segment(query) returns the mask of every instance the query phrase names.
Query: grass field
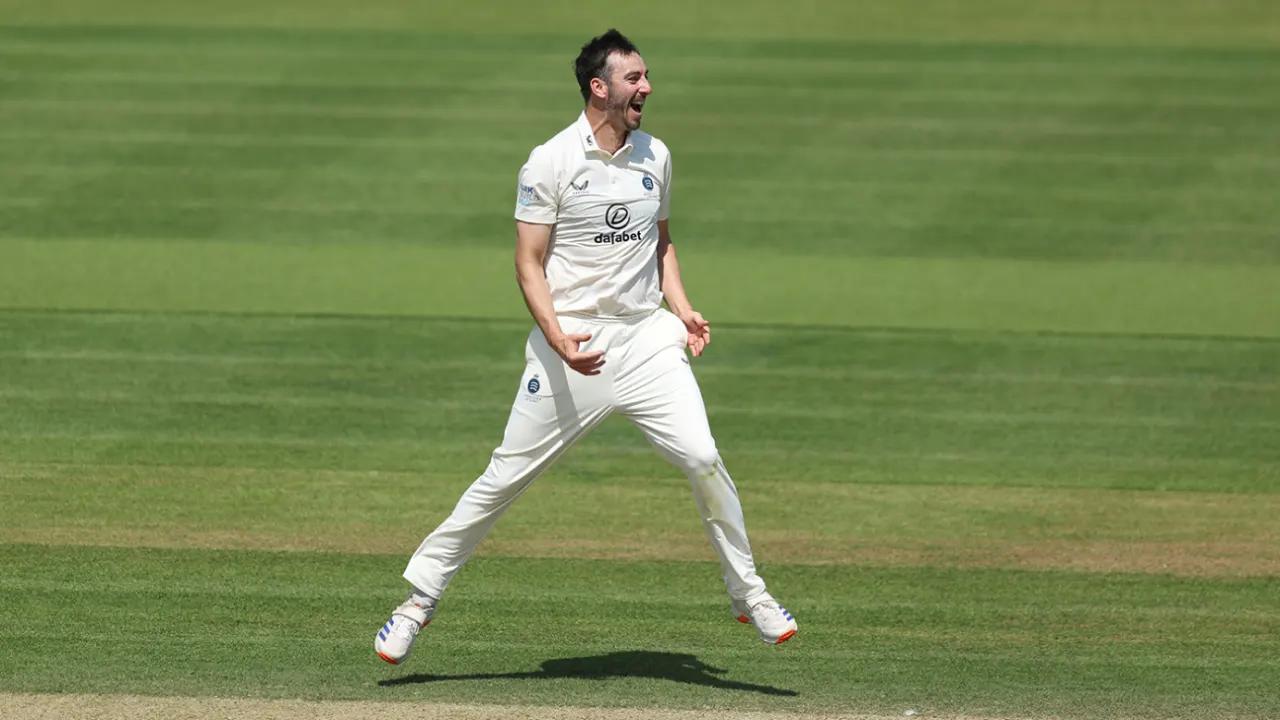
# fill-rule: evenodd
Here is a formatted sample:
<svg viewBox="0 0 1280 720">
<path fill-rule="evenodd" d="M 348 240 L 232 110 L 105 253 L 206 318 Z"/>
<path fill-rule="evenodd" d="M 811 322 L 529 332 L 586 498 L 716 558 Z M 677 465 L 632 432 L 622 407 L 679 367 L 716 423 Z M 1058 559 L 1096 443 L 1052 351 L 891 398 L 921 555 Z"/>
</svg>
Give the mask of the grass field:
<svg viewBox="0 0 1280 720">
<path fill-rule="evenodd" d="M 1265 2 L 825 2 L 653 3 L 630 7 L 392 2 L 0 3 L 0 717 L 79 711 L 82 716 L 173 717 L 177 701 L 194 716 L 285 713 L 240 701 L 309 700 L 298 716 L 406 713 L 629 718 L 754 711 L 795 715 L 1060 718 L 1267 718 L 1280 716 L 1280 138 L 1280 10 Z M 392 670 L 371 654 L 372 635 L 402 591 L 405 559 L 487 461 L 516 389 L 528 320 L 510 272 L 512 178 L 530 149 L 571 121 L 579 106 L 568 63 L 584 39 L 615 23 L 635 38 L 652 69 L 655 92 L 645 125 L 673 148 L 677 176 L 672 225 L 693 299 L 716 326 L 715 346 L 695 363 L 719 444 L 740 488 L 762 573 L 802 624 L 799 639 L 770 649 L 732 620 L 685 484 L 623 420 L 608 421 L 533 486 L 457 580 L 413 660 Z"/>
</svg>

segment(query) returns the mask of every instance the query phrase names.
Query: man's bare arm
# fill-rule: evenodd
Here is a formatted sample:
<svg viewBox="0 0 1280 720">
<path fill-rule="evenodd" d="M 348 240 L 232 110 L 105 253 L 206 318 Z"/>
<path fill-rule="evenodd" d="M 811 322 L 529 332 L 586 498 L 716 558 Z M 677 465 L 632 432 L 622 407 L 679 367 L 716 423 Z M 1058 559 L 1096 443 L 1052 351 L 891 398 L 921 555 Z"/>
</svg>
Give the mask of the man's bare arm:
<svg viewBox="0 0 1280 720">
<path fill-rule="evenodd" d="M 545 257 L 548 250 L 553 226 L 549 225 L 516 221 L 516 241 L 515 264 L 517 281 L 531 315 L 542 331 L 549 344 L 573 370 L 586 375 L 597 375 L 604 362 L 602 351 L 579 352 L 579 344 L 590 339 L 591 334 L 564 334 L 555 314 L 549 286 L 545 274 Z"/>
<path fill-rule="evenodd" d="M 682 282 L 675 247 L 671 240 L 668 221 L 662 220 L 658 222 L 659 229 L 658 260 L 661 288 L 667 304 L 671 311 L 684 322 L 688 333 L 688 347 L 695 357 L 700 356 L 711 340 L 711 332 L 709 324 L 691 305 Z"/>
</svg>

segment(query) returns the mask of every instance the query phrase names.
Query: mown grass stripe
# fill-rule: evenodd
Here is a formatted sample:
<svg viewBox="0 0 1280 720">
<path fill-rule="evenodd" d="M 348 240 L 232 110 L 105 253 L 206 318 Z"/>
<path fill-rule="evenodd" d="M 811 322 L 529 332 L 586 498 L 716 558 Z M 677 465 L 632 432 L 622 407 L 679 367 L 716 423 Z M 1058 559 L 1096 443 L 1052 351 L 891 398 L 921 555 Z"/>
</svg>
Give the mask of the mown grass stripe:
<svg viewBox="0 0 1280 720">
<path fill-rule="evenodd" d="M 430 481 L 450 482 L 476 474 L 474 470 L 435 465 L 429 468 L 389 468 L 343 467 L 316 468 L 242 464 L 220 464 L 145 462 L 105 458 L 96 461 L 6 459 L 0 463 L 0 477 L 31 479 L 88 486 L 118 482 L 135 483 L 147 476 L 166 483 L 195 478 L 257 476 L 274 481 L 303 482 L 317 489 L 333 482 L 344 484 L 399 479 L 411 484 Z M 1240 491 L 1191 488 L 1168 489 L 1164 488 L 1092 486 L 1088 487 L 997 483 L 957 485 L 952 479 L 918 479 L 908 482 L 884 476 L 860 478 L 857 482 L 815 478 L 806 483 L 805 493 L 819 493 L 848 494 L 852 486 L 863 492 L 876 492 L 876 488 L 907 488 L 917 492 L 929 492 L 928 488 L 981 492 L 981 487 L 1001 487 L 1012 493 L 1040 493 L 1074 498 L 1091 493 L 1142 496 L 1151 493 L 1171 502 L 1182 494 L 1193 503 L 1204 502 L 1206 497 L 1234 498 L 1273 496 L 1280 488 Z M 1022 468 L 1048 465 L 1058 461 L 1046 458 L 946 453 L 896 453 L 876 451 L 856 456 L 867 462 L 913 461 L 920 465 L 1009 463 Z M 1261 472 L 1274 472 L 1280 468 L 1280 463 L 1257 465 L 1248 462 L 1217 459 L 1172 459 L 1148 463 L 1139 458 L 1120 458 L 1120 463 L 1135 467 L 1165 468 L 1198 465 L 1208 469 L 1256 468 Z M 795 483 L 788 477 L 739 472 L 746 489 L 769 488 L 782 494 L 795 492 Z M 647 488 L 655 475 L 619 472 L 608 475 L 608 482 L 619 488 Z M 625 456 L 652 457 L 652 449 L 620 445 L 610 449 Z M 1080 465 L 1101 467 L 1114 461 L 1110 456 L 1083 457 Z M 477 449 L 481 456 L 488 446 L 477 442 L 455 444 L 466 451 Z M 557 471 L 552 471 L 546 484 L 560 482 Z M 732 451 L 734 459 L 743 453 Z"/>
<path fill-rule="evenodd" d="M 419 438 L 327 436 L 321 437 L 242 435 L 223 432 L 213 433 L 146 429 L 137 431 L 1 431 L 0 439 L 25 442 L 33 441 L 72 440 L 82 444 L 140 441 L 159 446 L 222 446 L 314 448 L 336 446 L 352 448 L 419 448 L 426 455 L 439 450 L 480 450 L 480 457 L 500 443 L 500 438 L 456 440 L 433 438 L 429 445 Z M 1256 471 L 1259 476 L 1274 476 L 1280 479 L 1280 462 L 1262 458 L 1237 458 L 1222 456 L 1183 457 L 1166 455 L 1162 452 L 1144 453 L 1127 449 L 1115 454 L 1091 454 L 1085 451 L 1074 451 L 1068 456 L 1072 463 L 1110 465 L 1114 467 L 1229 468 Z M 868 448 L 846 450 L 822 448 L 821 461 L 832 465 L 866 461 L 915 459 L 945 463 L 964 462 L 997 462 L 1033 466 L 1061 465 L 1064 457 L 1027 458 L 1006 452 L 911 451 L 899 452 Z M 745 445 L 724 450 L 733 458 L 776 458 L 789 453 L 801 460 L 814 451 L 785 442 L 755 440 L 755 447 Z M 625 453 L 656 459 L 653 448 L 642 444 L 641 437 L 630 427 L 625 433 L 609 438 L 604 432 L 593 433 L 588 444 L 609 449 L 609 453 Z M 501 421 L 493 424 L 494 431 L 500 431 Z"/>
<path fill-rule="evenodd" d="M 1158 81 L 1181 82 L 1203 80 L 1234 82 L 1265 82 L 1280 58 L 1247 61 L 1167 58 L 1159 63 L 1120 58 L 1100 65 L 1084 57 L 1056 62 L 1023 59 L 1011 60 L 846 58 L 798 58 L 785 55 L 768 55 L 757 57 L 730 57 L 668 53 L 661 57 L 662 64 L 676 69 L 687 79 L 704 72 L 752 70 L 755 76 L 786 78 L 789 74 L 801 84 L 823 82 L 838 90 L 846 83 L 887 79 L 931 77 L 965 78 L 977 81 L 1004 78 L 1110 81 Z M 38 46 L 13 41 L 0 48 L 0 57 L 15 62 L 29 61 L 32 69 L 1 75 L 12 79 L 80 77 L 103 70 L 61 69 L 45 65 L 46 59 L 91 57 L 102 65 L 120 67 L 120 60 L 144 60 L 140 67 L 152 72 L 156 64 L 181 64 L 222 71 L 242 63 L 246 73 L 261 66 L 264 59 L 303 61 L 308 65 L 327 62 L 354 82 L 369 80 L 386 82 L 387 61 L 402 61 L 402 68 L 417 68 L 437 62 L 465 62 L 483 67 L 500 63 L 491 52 L 455 49 L 439 55 L 430 48 L 405 52 L 389 52 L 384 49 L 332 50 L 316 46 L 281 52 L 278 48 L 245 49 L 207 46 L 159 47 L 94 43 Z M 521 58 L 530 65 L 561 65 L 566 59 L 563 53 L 529 53 Z M 356 55 L 371 68 L 366 74 L 350 61 Z M 794 77 L 801 68 L 806 75 Z M 207 67 L 197 64 L 207 58 Z"/>
<path fill-rule="evenodd" d="M 1210 350 L 1222 344 L 1280 348 L 1280 338 L 1247 336 L 1155 333 L 1117 333 L 1105 332 L 873 326 L 729 321 L 717 324 L 755 335 L 772 336 L 782 333 L 789 336 L 838 337 L 858 336 L 869 340 L 914 343 L 943 340 L 990 343 L 1005 347 L 1032 345 L 1064 347 L 1105 341 L 1106 346 L 1127 350 L 1149 347 L 1154 343 L 1177 352 Z M 514 317 L 429 314 L 425 315 L 324 312 L 293 312 L 281 310 L 240 311 L 218 310 L 74 308 L 18 306 L 0 306 L 0 317 L 35 319 L 51 316 L 65 322 L 79 321 L 109 327 L 131 322 L 188 327 L 193 323 L 238 326 L 244 321 L 311 327 L 385 325 L 402 329 L 406 326 L 481 327 L 530 329 L 532 321 L 523 315 Z M 106 238 L 64 238 L 64 240 L 110 240 Z M 811 365 L 822 359 L 809 357 L 804 364 Z M 190 353 L 195 356 L 216 355 L 221 353 Z"/>
<path fill-rule="evenodd" d="M 800 116 L 760 115 L 753 120 L 754 127 L 820 127 L 834 132 L 891 131 L 914 134 L 918 139 L 939 142 L 977 135 L 989 141 L 991 132 L 1007 137 L 1032 136 L 1042 140 L 1053 137 L 1084 138 L 1128 138 L 1139 136 L 1149 140 L 1165 136 L 1211 138 L 1228 140 L 1273 139 L 1263 123 L 1226 125 L 1221 119 L 1191 118 L 1179 123 L 1164 123 L 1143 119 L 1127 118 L 1104 124 L 1066 121 L 1049 117 L 1010 121 L 994 121 L 987 117 L 930 117 L 876 113 L 873 117 L 833 120 Z M 225 103 L 196 104 L 184 101 L 143 99 L 109 100 L 10 98 L 0 101 L 0 106 L 13 113 L 59 113 L 53 117 L 67 117 L 61 113 L 83 109 L 98 113 L 150 117 L 189 117 L 205 119 L 251 115 L 294 117 L 317 120 L 328 119 L 404 120 L 409 119 L 452 120 L 476 125 L 527 125 L 531 117 L 488 116 L 479 118 L 457 109 L 389 103 L 359 105 L 318 101 L 288 103 L 266 100 L 237 101 L 233 107 Z M 720 123 L 722 116 L 687 113 L 674 110 L 664 119 L 666 127 Z M 536 119 L 563 121 L 564 113 L 547 112 Z"/>
<path fill-rule="evenodd" d="M 904 382 L 936 381 L 940 383 L 1088 386 L 1201 389 L 1205 391 L 1236 390 L 1253 393 L 1280 392 L 1280 383 L 1272 382 L 1225 379 L 1211 375 L 1169 376 L 1120 374 L 980 373 L 930 370 L 911 371 L 882 369 L 852 364 L 841 368 L 810 367 L 782 362 L 772 366 L 700 364 L 696 369 L 698 375 L 740 376 L 764 378 L 781 376 L 823 381 Z M 479 373 L 518 372 L 518 363 L 478 360 L 430 361 L 383 358 L 375 360 L 279 355 L 265 356 L 249 355 L 83 351 L 0 351 L 0 359 L 85 363 L 186 365 L 223 366 L 291 366 L 316 368 L 410 370 L 427 372 L 445 370 L 473 370 Z"/>
<path fill-rule="evenodd" d="M 1280 95 L 1253 94 L 1246 97 L 1233 93 L 1222 93 L 1215 87 L 1166 94 L 1149 90 L 1122 95 L 1107 87 L 1088 90 L 1042 86 L 1032 95 L 1024 89 L 878 87 L 838 86 L 798 83 L 737 83 L 731 88 L 720 88 L 693 81 L 668 80 L 662 86 L 665 92 L 677 96 L 694 93 L 702 100 L 756 93 L 783 96 L 809 97 L 821 86 L 824 106 L 845 98 L 862 102 L 870 98 L 906 103 L 952 102 L 961 105 L 1070 108 L 1082 107 L 1094 110 L 1137 107 L 1167 109 L 1209 108 L 1231 110 L 1280 108 Z M 459 91 L 474 90 L 474 85 L 465 81 L 422 78 L 409 80 L 380 78 L 304 77 L 281 74 L 266 77 L 226 73 L 201 75 L 185 72 L 133 71 L 129 72 L 77 71 L 75 75 L 0 72 L 0 81 L 37 85 L 43 88 L 65 85 L 124 86 L 155 85 L 187 89 L 203 86 L 239 88 L 365 90 L 369 89 Z M 486 83 L 485 87 L 518 95 L 526 94 L 541 96 L 564 89 L 564 82 L 524 80 L 518 82 L 498 80 Z M 67 99 L 66 104 L 96 102 Z M 527 109 L 519 117 L 529 119 Z"/>
<path fill-rule="evenodd" d="M 454 217 L 488 219 L 494 215 L 491 209 L 475 209 L 442 203 L 433 204 L 425 202 L 404 205 L 382 204 L 366 201 L 347 204 L 273 200 L 255 201 L 243 199 L 154 199 L 132 203 L 135 209 L 269 213 L 314 216 L 368 215 L 413 217 L 417 218 Z M 1190 225 L 1182 223 L 1161 225 L 1153 222 L 1085 219 L 1065 220 L 1053 214 L 1013 217 L 992 217 L 950 224 L 953 231 L 979 231 L 985 229 L 1021 229 L 1050 231 L 1056 236 L 1091 233 L 1122 235 L 1141 232 L 1147 236 L 1168 237 L 1219 235 L 1246 236 L 1268 239 L 1274 237 L 1277 228 L 1271 223 L 1211 221 Z M 852 218 L 846 213 L 812 213 L 789 221 L 792 226 L 826 228 L 833 225 L 856 224 L 863 228 L 871 227 L 905 229 L 931 227 L 932 218 L 907 217 Z M 710 222 L 765 222 L 773 219 L 772 215 L 751 216 L 735 211 L 695 208 L 683 214 L 686 219 Z M 7 196 L 0 198 L 0 208 L 44 209 L 60 203 L 41 197 Z M 75 201 L 76 209 L 84 213 L 118 209 L 118 202 L 104 199 L 96 202 Z"/>
<path fill-rule="evenodd" d="M 1192 418 L 1157 415 L 1130 414 L 1120 417 L 1104 412 L 1049 413 L 957 411 L 932 411 L 886 406 L 882 404 L 816 408 L 764 404 L 738 405 L 719 403 L 708 411 L 712 418 L 723 415 L 763 416 L 815 420 L 845 420 L 870 417 L 916 419 L 939 423 L 964 425 L 977 424 L 1026 426 L 1041 425 L 1060 426 L 1150 428 L 1200 428 L 1222 424 L 1240 430 L 1250 429 L 1280 430 L 1280 422 L 1243 418 Z M 449 409 L 459 413 L 490 416 L 511 406 L 509 402 L 443 399 L 426 395 L 391 398 L 334 394 L 312 395 L 257 393 L 167 393 L 159 397 L 145 387 L 129 392 L 45 390 L 0 388 L 0 399 L 33 402 L 78 402 L 88 410 L 94 405 L 116 407 L 133 405 L 153 408 L 163 406 L 260 408 L 281 407 L 342 409 L 410 409 L 433 408 Z"/>
<path fill-rule="evenodd" d="M 32 179 L 87 178 L 129 176 L 192 177 L 229 183 L 278 182 L 284 176 L 297 176 L 297 169 L 278 166 L 202 165 L 196 168 L 181 162 L 165 164 L 154 161 L 116 164 L 97 162 L 34 161 L 19 159 L 6 164 L 7 173 L 0 181 L 29 192 Z M 836 195 L 876 198 L 895 196 L 918 197 L 921 192 L 951 191 L 955 180 L 944 173 L 910 179 L 826 178 L 808 184 L 785 178 L 733 176 L 721 179 L 695 177 L 680 181 L 681 191 L 707 191 L 719 188 L 741 188 L 745 190 L 768 190 L 775 194 Z M 365 167 L 339 169 L 323 167 L 305 171 L 307 185 L 352 190 L 389 185 L 403 188 L 407 183 L 427 187 L 486 189 L 497 183 L 508 184 L 510 173 L 414 168 L 379 168 Z M 1162 187 L 1155 183 L 1113 179 L 1105 186 L 1071 177 L 1053 177 L 1037 190 L 1037 197 L 1059 200 L 1077 200 L 1106 205 L 1128 206 L 1137 201 L 1166 200 L 1185 191 L 1182 187 Z M 1213 186 L 1196 192 L 1197 197 L 1224 202 L 1266 192 L 1250 180 L 1226 176 Z M 1026 197 L 1026 187 L 1011 181 L 996 181 L 966 190 L 966 197 L 1020 199 Z"/>
<path fill-rule="evenodd" d="M 376 203 L 372 201 L 340 203 L 293 200 L 250 200 L 242 198 L 214 199 L 158 199 L 139 200 L 131 204 L 137 209 L 221 210 L 231 212 L 282 213 L 325 216 L 330 215 L 365 214 L 434 217 L 457 217 L 492 218 L 492 209 L 478 209 L 426 202 L 409 204 Z M 1210 221 L 1190 226 L 1181 223 L 1162 225 L 1148 221 L 1077 219 L 1066 220 L 1052 215 L 1026 215 L 1013 217 L 990 217 L 952 224 L 954 229 L 1009 228 L 1051 228 L 1058 232 L 1141 232 L 1162 236 L 1200 235 L 1215 233 L 1272 237 L 1276 227 L 1269 223 Z M 891 228 L 910 228 L 928 226 L 933 220 L 928 218 L 882 216 L 877 218 L 852 218 L 846 213 L 811 213 L 806 216 L 787 221 L 798 226 L 812 225 L 822 227 L 846 223 Z M 695 208 L 683 214 L 686 218 L 707 221 L 763 222 L 773 218 L 769 215 L 751 216 L 735 211 Z M 31 208 L 48 207 L 52 201 L 44 196 L 0 196 L 0 207 Z M 76 208 L 87 211 L 117 208 L 118 202 L 106 199 L 95 202 L 76 201 Z"/>
<path fill-rule="evenodd" d="M 714 265 L 720 285 L 701 302 L 705 315 L 728 322 L 834 324 L 1099 332 L 1274 336 L 1275 313 L 1266 312 L 1275 295 L 1262 292 L 1274 270 L 1265 265 L 1222 265 L 1203 263 L 962 260 L 824 257 L 820 264 L 807 257 L 767 253 L 699 253 L 695 247 L 681 254 L 691 276 Z M 92 241 L 6 241 L 2 247 L 22 258 L 23 273 L 12 273 L 0 287 L 0 305 L 36 307 L 96 307 L 126 311 L 136 309 L 194 310 L 323 312 L 421 315 L 437 313 L 518 319 L 528 316 L 513 293 L 509 276 L 510 250 L 444 245 L 377 244 L 377 254 L 358 244 L 309 243 L 304 247 L 268 243 L 186 242 L 166 238 L 166 242 Z M 812 302 L 799 303 L 794 287 L 761 292 L 780 271 L 806 280 Z M 423 287 L 423 273 L 447 259 L 456 272 Z M 196 269 L 218 280 L 216 288 L 187 280 Z M 67 252 L 78 253 L 79 265 L 67 266 Z M 1185 282 L 1199 289 L 1193 297 L 1184 292 Z M 860 308 L 857 318 L 849 317 L 848 308 Z M 51 286 L 45 278 L 57 277 L 61 285 Z M 113 282 L 102 285 L 106 269 Z M 60 287 L 55 301 L 48 288 Z M 147 258 L 146 268 L 138 267 L 138 258 Z"/>
<path fill-rule="evenodd" d="M 406 136 L 371 136 L 315 134 L 288 135 L 208 132 L 193 129 L 187 132 L 131 132 L 59 131 L 55 133 L 17 130 L 0 131 L 0 142 L 49 141 L 56 138 L 58 144 L 219 146 L 224 147 L 281 147 L 351 148 L 358 147 L 439 150 L 444 149 L 466 154 L 481 153 L 509 155 L 515 151 L 528 152 L 527 142 L 496 139 L 480 142 L 457 138 Z M 789 155 L 831 162 L 853 161 L 861 158 L 918 161 L 936 164 L 949 162 L 1006 165 L 1016 163 L 1111 166 L 1129 168 L 1136 166 L 1180 168 L 1201 163 L 1204 159 L 1199 153 L 1167 149 L 1158 154 L 1102 153 L 1093 150 L 1077 151 L 1069 149 L 1058 151 L 994 148 L 987 149 L 938 147 L 926 150 L 910 147 L 855 147 L 825 146 L 821 148 L 787 146 L 786 151 Z M 1241 168 L 1280 169 L 1280 158 L 1263 155 L 1241 155 L 1230 158 L 1231 165 Z M 681 154 L 714 157 L 724 155 L 729 151 L 694 146 L 682 149 Z M 764 144 L 759 150 L 771 148 Z"/>
<path fill-rule="evenodd" d="M 1129 45 L 1123 48 L 1059 42 L 1033 44 L 1021 41 L 962 43 L 944 39 L 901 42 L 805 42 L 807 53 L 797 55 L 794 42 L 737 42 L 714 39 L 690 44 L 661 38 L 655 57 L 675 66 L 717 66 L 729 69 L 804 69 L 811 72 L 895 74 L 1078 76 L 1083 73 L 1095 77 L 1235 77 L 1253 72 L 1263 76 L 1280 58 L 1272 47 L 1157 48 Z M 563 64 L 573 53 L 560 47 L 573 41 L 516 35 L 503 40 L 491 35 L 434 35 L 418 33 L 398 37 L 386 31 L 349 35 L 327 28 L 312 28 L 302 33 L 243 28 L 214 30 L 194 28 L 84 27 L 80 33 L 61 32 L 68 27 L 18 27 L 9 25 L 0 29 L 6 40 L 1 54 L 53 57 L 197 57 L 259 64 L 264 58 L 348 62 L 355 56 L 375 64 L 381 61 L 423 62 L 458 59 L 471 63 L 498 62 L 499 51 L 521 46 L 520 59 L 531 64 Z M 132 32 L 130 40 L 115 39 Z M 180 41 L 174 35 L 189 35 Z"/>
</svg>

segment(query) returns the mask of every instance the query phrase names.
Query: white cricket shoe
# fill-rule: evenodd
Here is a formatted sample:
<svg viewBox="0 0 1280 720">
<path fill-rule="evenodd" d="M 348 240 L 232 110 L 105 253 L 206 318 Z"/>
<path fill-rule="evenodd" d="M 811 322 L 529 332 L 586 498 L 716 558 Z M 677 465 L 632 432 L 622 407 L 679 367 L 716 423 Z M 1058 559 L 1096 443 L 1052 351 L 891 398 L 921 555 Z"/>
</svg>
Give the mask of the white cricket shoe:
<svg viewBox="0 0 1280 720">
<path fill-rule="evenodd" d="M 748 607 L 743 601 L 732 600 L 734 614 L 738 621 L 755 625 L 762 641 L 774 645 L 780 644 L 794 637 L 798 631 L 798 626 L 792 614 L 780 605 L 769 595 Z"/>
<path fill-rule="evenodd" d="M 389 619 L 378 631 L 374 644 L 375 651 L 381 659 L 396 666 L 409 656 L 414 642 L 421 629 L 429 624 L 435 611 L 435 606 L 423 608 L 408 599 L 394 610 Z"/>
</svg>

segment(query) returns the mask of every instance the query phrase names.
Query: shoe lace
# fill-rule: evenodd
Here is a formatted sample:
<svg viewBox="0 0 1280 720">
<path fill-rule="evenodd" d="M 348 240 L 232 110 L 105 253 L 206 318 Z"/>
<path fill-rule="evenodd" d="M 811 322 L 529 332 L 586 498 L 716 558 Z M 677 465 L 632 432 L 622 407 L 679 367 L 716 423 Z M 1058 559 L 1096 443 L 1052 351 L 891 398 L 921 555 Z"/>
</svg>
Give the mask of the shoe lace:
<svg viewBox="0 0 1280 720">
<path fill-rule="evenodd" d="M 782 612 L 781 608 L 777 602 L 771 599 L 758 602 L 750 607 L 750 614 L 753 624 L 760 626 L 761 622 L 767 625 L 771 625 L 779 620 L 782 616 Z"/>
<path fill-rule="evenodd" d="M 781 612 L 781 607 L 774 599 L 765 599 L 751 606 L 751 611 L 754 613 L 760 610 L 764 610 L 779 613 Z"/>
<path fill-rule="evenodd" d="M 403 615 L 396 615 L 401 620 L 393 625 L 392 631 L 393 633 L 410 640 L 414 638 L 421 631 L 421 625 L 415 620 Z"/>
</svg>

